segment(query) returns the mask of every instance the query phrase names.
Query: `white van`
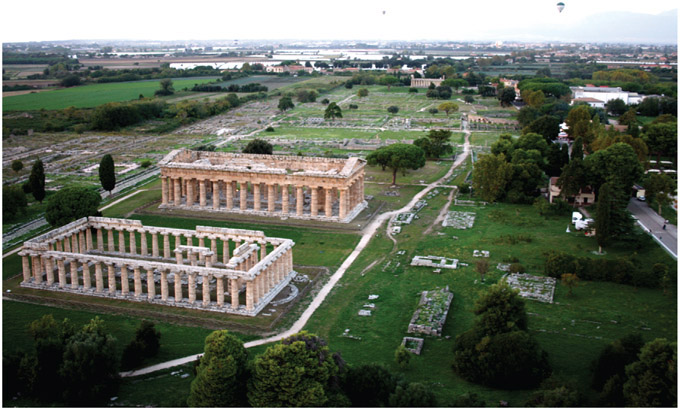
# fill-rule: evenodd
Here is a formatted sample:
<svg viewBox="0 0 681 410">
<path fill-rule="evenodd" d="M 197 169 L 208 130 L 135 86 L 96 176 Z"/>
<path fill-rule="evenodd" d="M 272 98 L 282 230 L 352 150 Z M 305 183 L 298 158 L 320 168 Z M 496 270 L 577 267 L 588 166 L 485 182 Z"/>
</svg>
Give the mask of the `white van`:
<svg viewBox="0 0 681 410">
<path fill-rule="evenodd" d="M 578 221 L 582 220 L 583 217 L 581 213 L 576 211 L 572 213 L 572 223 L 574 224 Z"/>
</svg>

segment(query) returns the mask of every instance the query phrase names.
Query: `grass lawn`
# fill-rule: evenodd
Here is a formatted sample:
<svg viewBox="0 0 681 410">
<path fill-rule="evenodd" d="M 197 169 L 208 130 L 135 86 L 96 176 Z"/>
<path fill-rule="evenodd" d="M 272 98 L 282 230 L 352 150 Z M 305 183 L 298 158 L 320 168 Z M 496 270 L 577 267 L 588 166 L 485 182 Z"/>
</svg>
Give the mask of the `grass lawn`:
<svg viewBox="0 0 681 410">
<path fill-rule="evenodd" d="M 39 109 L 53 110 L 66 108 L 72 106 L 79 108 L 95 107 L 108 102 L 118 102 L 138 99 L 140 93 L 146 97 L 153 97 L 155 92 L 159 87 L 159 80 L 145 80 L 143 81 L 113 83 L 93 84 L 44 92 L 7 97 L 3 97 L 3 111 L 41 110 Z M 218 77 L 209 78 L 186 78 L 173 79 L 173 87 L 177 90 L 193 87 L 194 84 L 208 83 Z"/>
</svg>

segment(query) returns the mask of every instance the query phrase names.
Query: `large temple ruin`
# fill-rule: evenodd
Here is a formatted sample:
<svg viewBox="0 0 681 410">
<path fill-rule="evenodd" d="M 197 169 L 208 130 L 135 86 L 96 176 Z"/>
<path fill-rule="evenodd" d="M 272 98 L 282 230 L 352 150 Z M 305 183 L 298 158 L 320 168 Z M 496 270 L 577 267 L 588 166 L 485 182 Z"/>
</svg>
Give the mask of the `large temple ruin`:
<svg viewBox="0 0 681 410">
<path fill-rule="evenodd" d="M 351 222 L 367 205 L 364 196 L 364 170 L 366 161 L 359 158 L 346 159 L 210 152 L 183 150 L 173 150 L 160 162 L 162 189 L 162 201 L 160 208 L 234 213 L 339 222 Z"/>
<path fill-rule="evenodd" d="M 262 231 L 258 231 L 202 226 L 192 230 L 147 226 L 136 220 L 95 217 L 86 217 L 25 242 L 19 254 L 22 258 L 23 278 L 21 286 L 25 287 L 134 301 L 138 301 L 251 316 L 255 316 L 285 287 L 296 274 L 292 262 L 292 249 L 294 242 L 289 239 L 266 237 Z M 220 249 L 223 257 L 219 261 Z"/>
</svg>

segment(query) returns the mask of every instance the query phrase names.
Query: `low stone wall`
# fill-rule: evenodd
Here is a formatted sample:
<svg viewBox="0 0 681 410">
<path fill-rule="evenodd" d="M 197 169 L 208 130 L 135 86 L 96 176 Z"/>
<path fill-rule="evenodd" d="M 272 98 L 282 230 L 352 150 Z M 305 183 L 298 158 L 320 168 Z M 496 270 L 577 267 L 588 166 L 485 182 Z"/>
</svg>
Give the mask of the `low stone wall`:
<svg viewBox="0 0 681 410">
<path fill-rule="evenodd" d="M 453 293 L 449 291 L 448 287 L 432 291 L 423 291 L 419 304 L 419 308 L 415 312 L 408 327 L 408 333 L 418 333 L 435 336 L 442 336 L 442 331 L 448 312 L 449 307 L 453 298 Z"/>
</svg>

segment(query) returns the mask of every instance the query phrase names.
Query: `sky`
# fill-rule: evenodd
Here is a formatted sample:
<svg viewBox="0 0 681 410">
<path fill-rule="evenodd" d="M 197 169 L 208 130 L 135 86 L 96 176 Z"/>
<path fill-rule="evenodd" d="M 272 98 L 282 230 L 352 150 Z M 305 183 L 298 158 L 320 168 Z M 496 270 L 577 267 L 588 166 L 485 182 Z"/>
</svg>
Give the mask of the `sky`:
<svg viewBox="0 0 681 410">
<path fill-rule="evenodd" d="M 72 40 L 79 39 L 176 40 L 296 39 L 311 40 L 449 40 L 453 41 L 482 40 L 510 41 L 523 38 L 527 41 L 556 39 L 556 28 L 561 28 L 566 41 L 571 41 L 569 30 L 572 26 L 577 30 L 580 23 L 599 13 L 628 12 L 654 15 L 676 9 L 679 0 L 566 0 L 564 12 L 558 13 L 555 0 L 433 0 L 426 2 L 398 0 L 344 0 L 340 1 L 306 0 L 283 1 L 203 0 L 194 2 L 133 0 L 119 0 L 107 3 L 107 7 L 97 7 L 98 2 L 90 0 L 30 0 L 26 1 L 5 1 L 0 7 L 2 17 L 0 28 L 3 42 Z"/>
</svg>

